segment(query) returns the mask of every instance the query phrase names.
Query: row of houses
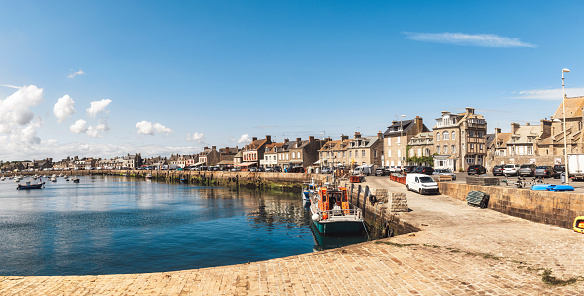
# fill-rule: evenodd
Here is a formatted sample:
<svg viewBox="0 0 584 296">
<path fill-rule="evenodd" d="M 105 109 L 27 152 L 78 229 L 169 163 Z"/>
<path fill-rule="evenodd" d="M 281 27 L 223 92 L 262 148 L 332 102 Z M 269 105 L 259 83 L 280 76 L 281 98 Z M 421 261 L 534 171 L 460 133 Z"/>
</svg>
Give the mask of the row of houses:
<svg viewBox="0 0 584 296">
<path fill-rule="evenodd" d="M 464 171 L 469 165 L 478 164 L 491 168 L 495 165 L 513 163 L 517 164 L 532 163 L 540 165 L 563 164 L 564 144 L 565 137 L 567 153 L 584 153 L 584 97 L 565 98 L 565 106 L 559 105 L 555 113 L 548 119 L 541 119 L 539 125 L 511 123 L 510 133 L 502 133 L 500 128 L 495 128 L 493 133 L 487 133 L 487 123 L 484 116 L 476 113 L 474 108 L 467 107 L 464 112 L 459 113 L 444 111 L 433 121 L 432 129 L 428 128 L 420 115 L 413 118 L 391 122 L 384 133 L 380 131 L 374 136 L 364 136 L 359 132 L 354 133 L 353 138 L 343 135 L 338 139 L 325 138 L 321 140 L 311 136 L 307 139 L 297 138 L 295 140 L 285 139 L 281 142 L 273 142 L 270 135 L 266 135 L 264 139 L 253 137 L 251 142 L 243 147 L 204 147 L 203 151 L 190 155 L 172 155 L 168 158 L 161 156 L 143 159 L 139 153 L 107 159 L 69 157 L 54 163 L 49 159 L 40 161 L 8 163 L 3 165 L 3 169 L 19 169 L 70 168 L 79 169 L 96 167 L 134 169 L 144 166 L 183 168 L 194 166 L 205 166 L 240 167 L 245 170 L 251 167 L 280 167 L 284 170 L 288 168 L 301 167 L 308 168 L 342 166 L 346 167 L 366 164 L 377 166 L 400 167 L 408 165 L 431 165 L 437 168 L 448 168 L 454 171 Z M 563 120 L 565 116 L 566 125 L 564 134 Z"/>
</svg>

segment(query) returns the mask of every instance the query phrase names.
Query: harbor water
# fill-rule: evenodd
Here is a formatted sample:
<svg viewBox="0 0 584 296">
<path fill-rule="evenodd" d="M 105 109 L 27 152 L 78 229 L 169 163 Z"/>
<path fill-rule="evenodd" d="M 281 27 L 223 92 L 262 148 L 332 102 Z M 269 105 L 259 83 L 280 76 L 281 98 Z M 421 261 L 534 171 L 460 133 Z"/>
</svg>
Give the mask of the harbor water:
<svg viewBox="0 0 584 296">
<path fill-rule="evenodd" d="M 247 191 L 180 184 L 169 184 L 112 176 L 86 176 L 77 184 L 59 177 L 57 182 L 47 182 L 45 189 L 27 190 L 16 190 L 17 185 L 13 180 L 0 181 L 0 275 L 77 275 L 158 272 L 236 264 L 295 255 L 365 241 L 367 236 L 324 238 L 310 229 L 310 212 L 304 208 L 299 194 Z"/>
</svg>

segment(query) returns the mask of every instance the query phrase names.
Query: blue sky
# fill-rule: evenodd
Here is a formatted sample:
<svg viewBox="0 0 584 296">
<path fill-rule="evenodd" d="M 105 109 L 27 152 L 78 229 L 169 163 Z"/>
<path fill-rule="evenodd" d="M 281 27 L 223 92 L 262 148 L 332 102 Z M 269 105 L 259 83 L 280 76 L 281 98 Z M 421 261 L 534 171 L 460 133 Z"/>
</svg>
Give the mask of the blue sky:
<svg viewBox="0 0 584 296">
<path fill-rule="evenodd" d="M 196 153 L 204 146 L 243 146 L 248 138 L 270 135 L 278 141 L 288 138 L 351 135 L 357 130 L 368 136 L 385 129 L 397 115 L 420 116 L 431 129 L 442 111 L 462 112 L 465 107 L 473 107 L 487 118 L 490 133 L 498 126 L 508 132 L 510 123 L 538 123 L 540 119 L 551 116 L 561 101 L 561 68 L 571 69 L 565 76 L 568 96 L 584 96 L 584 69 L 582 60 L 584 18 L 581 14 L 584 4 L 580 1 L 367 1 L 0 1 L 0 139 L 2 160 L 60 158 L 70 155 L 105 157 L 140 152 L 145 156 Z"/>
</svg>

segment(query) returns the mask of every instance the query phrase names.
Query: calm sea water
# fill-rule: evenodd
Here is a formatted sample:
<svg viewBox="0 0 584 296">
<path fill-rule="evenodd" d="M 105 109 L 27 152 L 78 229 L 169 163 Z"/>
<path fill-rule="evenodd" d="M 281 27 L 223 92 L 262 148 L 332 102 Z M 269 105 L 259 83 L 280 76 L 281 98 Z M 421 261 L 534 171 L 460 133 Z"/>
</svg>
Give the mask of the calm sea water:
<svg viewBox="0 0 584 296">
<path fill-rule="evenodd" d="M 48 182 L 43 190 L 15 190 L 17 183 L 11 180 L 0 182 L 0 275 L 72 275 L 159 272 L 243 263 L 300 254 L 362 241 L 367 238 L 325 238 L 313 233 L 309 225 L 310 213 L 303 207 L 299 194 L 273 194 L 217 188 L 161 183 L 111 176 L 82 177 L 78 184 L 59 178 L 57 183 Z"/>
</svg>

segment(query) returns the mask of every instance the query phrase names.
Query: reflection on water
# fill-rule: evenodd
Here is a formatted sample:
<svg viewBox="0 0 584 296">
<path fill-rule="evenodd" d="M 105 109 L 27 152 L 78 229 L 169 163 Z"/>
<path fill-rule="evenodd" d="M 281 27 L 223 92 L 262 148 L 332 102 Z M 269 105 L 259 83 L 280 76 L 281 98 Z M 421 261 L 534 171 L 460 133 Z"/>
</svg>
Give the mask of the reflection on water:
<svg viewBox="0 0 584 296">
<path fill-rule="evenodd" d="M 313 236 L 319 247 L 313 247 L 313 237 L 309 225 L 310 214 L 303 206 L 298 194 L 273 194 L 179 184 L 168 184 L 111 176 L 82 177 L 80 183 L 66 182 L 62 177 L 55 183 L 47 182 L 45 190 L 16 190 L 16 182 L 0 182 L 0 275 L 70 275 L 157 272 L 235 264 L 295 255 L 347 244 L 345 239 Z"/>
</svg>

